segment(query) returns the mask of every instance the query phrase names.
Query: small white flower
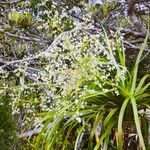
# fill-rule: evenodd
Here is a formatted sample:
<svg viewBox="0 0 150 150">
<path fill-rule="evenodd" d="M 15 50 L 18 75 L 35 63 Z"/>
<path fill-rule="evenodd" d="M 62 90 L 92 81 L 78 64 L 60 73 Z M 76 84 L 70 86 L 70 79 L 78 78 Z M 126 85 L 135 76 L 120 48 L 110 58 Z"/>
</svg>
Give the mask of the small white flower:
<svg viewBox="0 0 150 150">
<path fill-rule="evenodd" d="M 76 117 L 76 119 L 80 124 L 82 120 L 80 117 Z"/>
</svg>

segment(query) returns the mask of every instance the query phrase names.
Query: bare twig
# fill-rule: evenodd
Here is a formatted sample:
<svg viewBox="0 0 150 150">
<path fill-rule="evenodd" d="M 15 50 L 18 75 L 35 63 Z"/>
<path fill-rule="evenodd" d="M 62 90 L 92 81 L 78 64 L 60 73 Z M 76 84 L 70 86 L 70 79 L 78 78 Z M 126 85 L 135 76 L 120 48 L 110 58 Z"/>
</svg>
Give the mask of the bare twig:
<svg viewBox="0 0 150 150">
<path fill-rule="evenodd" d="M 124 40 L 125 47 L 133 49 L 138 50 L 141 48 L 139 47 L 134 45 L 129 42 L 125 41 Z M 150 52 L 150 49 L 146 48 L 145 47 L 144 51 Z"/>
<path fill-rule="evenodd" d="M 145 38 L 146 36 L 146 31 L 145 33 L 141 32 L 134 31 L 130 29 L 126 28 L 122 28 L 124 29 L 121 29 L 121 33 L 124 33 L 126 35 L 130 35 L 136 38 Z M 116 27 L 112 27 L 111 30 L 116 31 L 119 29 Z M 150 41 L 150 35 L 149 33 L 149 38 L 148 38 Z"/>
<path fill-rule="evenodd" d="M 36 135 L 41 132 L 41 131 L 43 127 L 43 126 L 40 127 L 33 130 L 28 131 L 19 135 L 20 138 L 25 138 L 30 137 Z"/>
<path fill-rule="evenodd" d="M 16 0 L 12 1 L 8 0 L 10 1 L 2 1 L 1 0 L 0 5 L 5 5 L 16 4 L 23 1 L 24 0 Z"/>
<path fill-rule="evenodd" d="M 8 62 L 5 62 L 5 64 L 6 66 L 11 64 L 15 64 L 24 62 L 28 62 L 39 58 L 40 57 L 44 56 L 48 56 L 50 52 L 60 41 L 65 35 L 70 34 L 76 31 L 76 30 L 85 29 L 91 29 L 83 26 L 82 27 L 82 23 L 81 25 L 76 27 L 70 31 L 63 32 L 58 35 L 53 41 L 50 45 L 45 51 L 41 52 L 34 56 L 26 58 L 27 59 L 16 60 Z"/>
<path fill-rule="evenodd" d="M 49 41 L 44 40 L 36 38 L 30 37 L 26 37 L 18 35 L 13 34 L 9 32 L 5 32 L 4 30 L 0 29 L 0 32 L 7 35 L 7 36 L 17 38 L 22 40 L 29 41 L 42 42 L 48 43 Z"/>
</svg>

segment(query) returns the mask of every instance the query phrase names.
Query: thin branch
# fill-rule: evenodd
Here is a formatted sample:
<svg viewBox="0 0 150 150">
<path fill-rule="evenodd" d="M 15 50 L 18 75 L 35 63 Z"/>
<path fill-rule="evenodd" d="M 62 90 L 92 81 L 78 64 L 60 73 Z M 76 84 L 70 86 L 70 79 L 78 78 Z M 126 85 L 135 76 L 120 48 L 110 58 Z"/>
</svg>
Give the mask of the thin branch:
<svg viewBox="0 0 150 150">
<path fill-rule="evenodd" d="M 13 1 L 2 1 L 1 0 L 0 5 L 5 5 L 16 4 L 23 1 L 24 0 L 17 0 Z"/>
<path fill-rule="evenodd" d="M 42 56 L 48 56 L 51 50 L 59 43 L 62 38 L 63 37 L 68 34 L 70 34 L 77 30 L 84 29 L 86 28 L 82 26 L 82 23 L 81 25 L 76 27 L 70 31 L 63 32 L 58 35 L 53 41 L 50 45 L 45 51 L 41 52 L 36 55 L 32 57 L 29 57 L 25 59 L 11 61 L 9 62 L 5 62 L 5 66 L 4 67 L 8 65 L 20 63 L 27 61 L 25 62 L 29 61 L 27 62 L 37 59 Z"/>
<path fill-rule="evenodd" d="M 124 29 L 121 29 L 121 33 L 124 33 L 126 35 L 124 36 L 129 35 L 130 35 L 137 38 L 145 38 L 146 37 L 146 33 L 134 31 L 130 29 L 126 28 L 122 28 Z M 112 27 L 111 30 L 116 31 L 119 29 L 116 27 Z M 149 40 L 150 38 L 150 33 L 148 38 Z"/>
<path fill-rule="evenodd" d="M 49 41 L 44 40 L 36 38 L 30 37 L 26 37 L 18 35 L 13 34 L 9 32 L 5 32 L 4 30 L 0 29 L 0 33 L 6 34 L 7 36 L 17 38 L 22 40 L 29 41 L 42 42 L 48 43 Z"/>
<path fill-rule="evenodd" d="M 33 130 L 28 131 L 19 135 L 20 138 L 25 138 L 30 137 L 36 135 L 41 132 L 41 131 L 43 127 L 44 126 L 37 128 Z"/>
<path fill-rule="evenodd" d="M 141 48 L 132 44 L 127 41 L 124 41 L 125 47 L 127 48 L 136 49 L 134 50 L 139 50 Z M 150 52 L 150 49 L 146 48 L 145 47 L 144 51 Z"/>
</svg>

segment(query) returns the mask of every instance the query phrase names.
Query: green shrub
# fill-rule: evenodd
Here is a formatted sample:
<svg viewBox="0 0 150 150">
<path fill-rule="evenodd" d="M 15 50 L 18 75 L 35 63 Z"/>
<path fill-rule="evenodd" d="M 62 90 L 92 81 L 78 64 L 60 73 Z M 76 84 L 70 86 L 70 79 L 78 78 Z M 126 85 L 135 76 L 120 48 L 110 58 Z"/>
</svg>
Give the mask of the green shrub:
<svg viewBox="0 0 150 150">
<path fill-rule="evenodd" d="M 150 104 L 149 99 L 150 98 L 149 89 L 150 84 L 147 80 L 150 75 L 146 75 L 138 81 L 137 79 L 138 69 L 139 63 L 144 49 L 146 45 L 148 36 L 146 37 L 145 41 L 142 45 L 141 49 L 138 54 L 135 64 L 132 71 L 129 71 L 126 66 L 125 53 L 121 40 L 116 39 L 115 45 L 111 40 L 109 40 L 105 32 L 105 42 L 107 46 L 106 50 L 109 55 L 110 61 L 103 60 L 101 57 L 96 57 L 94 58 L 87 54 L 82 57 L 82 59 L 76 57 L 75 59 L 78 63 L 79 68 L 83 73 L 83 77 L 79 77 L 78 83 L 80 83 L 80 91 L 78 88 L 71 92 L 65 97 L 65 101 L 72 101 L 69 104 L 64 106 L 56 111 L 52 111 L 44 114 L 42 119 L 37 123 L 42 123 L 45 125 L 41 133 L 38 135 L 35 146 L 35 149 L 61 149 L 74 149 L 70 147 L 73 146 L 75 150 L 78 148 L 96 150 L 100 148 L 100 147 L 104 149 L 112 148 L 121 150 L 125 145 L 126 140 L 129 142 L 130 139 L 125 139 L 125 134 L 129 135 L 130 132 L 126 131 L 125 125 L 129 124 L 130 129 L 137 130 L 133 132 L 138 135 L 139 141 L 136 146 L 141 146 L 143 150 L 144 150 L 148 147 L 147 142 L 147 138 L 143 133 L 142 126 L 145 121 L 145 125 L 144 132 L 148 132 L 146 126 L 147 123 L 144 117 L 144 113 L 142 114 L 139 113 L 140 110 L 145 110 L 150 108 Z M 91 67 L 89 62 L 96 62 L 96 64 L 100 64 L 103 68 L 109 69 L 105 66 L 111 64 L 113 69 L 110 76 L 107 77 L 103 75 L 101 71 L 97 65 Z M 143 120 L 141 125 L 139 117 Z M 113 49 L 116 49 L 115 54 L 114 53 Z M 94 82 L 97 81 L 97 84 Z"/>
<path fill-rule="evenodd" d="M 6 92 L 6 95 L 1 96 L 0 104 L 1 102 L 0 109 L 0 149 L 5 150 L 11 150 L 16 146 L 16 142 L 17 134 L 16 135 L 17 126 L 16 122 L 14 118 L 11 113 L 11 106 L 9 105 L 10 99 L 10 98 Z"/>
</svg>

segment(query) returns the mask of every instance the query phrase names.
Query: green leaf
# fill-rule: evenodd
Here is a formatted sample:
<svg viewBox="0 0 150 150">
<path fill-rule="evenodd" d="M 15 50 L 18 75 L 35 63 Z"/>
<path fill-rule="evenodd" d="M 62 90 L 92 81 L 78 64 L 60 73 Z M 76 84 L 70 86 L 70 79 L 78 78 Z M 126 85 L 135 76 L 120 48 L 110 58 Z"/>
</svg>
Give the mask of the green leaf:
<svg viewBox="0 0 150 150">
<path fill-rule="evenodd" d="M 122 136 L 123 131 L 122 130 L 123 117 L 124 117 L 125 110 L 129 101 L 129 98 L 125 99 L 124 103 L 123 103 L 119 114 L 118 123 L 118 150 L 123 150 Z"/>
<path fill-rule="evenodd" d="M 83 101 L 87 101 L 88 99 L 88 101 L 93 100 L 91 99 L 99 96 L 105 96 L 103 97 L 107 96 L 105 94 L 113 91 L 114 90 L 109 90 L 105 92 L 98 92 L 94 94 L 91 94 L 86 96 L 79 100 Z"/>
<path fill-rule="evenodd" d="M 70 125 L 68 130 L 67 131 L 67 135 L 65 137 L 65 141 L 64 139 L 62 150 L 65 150 L 65 145 L 66 147 L 67 140 L 70 134 L 73 129 L 77 124 L 77 121 L 76 123 L 72 122 L 71 121 L 72 125 Z M 64 129 L 60 129 L 63 130 L 64 132 Z M 59 134 L 60 134 L 60 133 L 59 132 Z"/>
<path fill-rule="evenodd" d="M 116 123 L 116 120 L 112 119 L 113 120 L 110 120 L 109 124 L 106 129 L 105 131 L 100 137 L 99 141 L 94 148 L 94 150 L 98 150 L 102 142 L 108 135 Z"/>
<path fill-rule="evenodd" d="M 28 21 L 28 23 L 31 23 L 32 19 L 32 17 L 31 13 L 27 12 L 26 14 L 25 12 L 25 15 Z"/>
<path fill-rule="evenodd" d="M 103 126 L 106 126 L 112 117 L 116 112 L 118 109 L 119 108 L 116 108 L 112 109 L 105 119 L 103 123 Z"/>
<path fill-rule="evenodd" d="M 135 90 L 137 78 L 138 68 L 142 54 L 147 43 L 147 42 L 149 35 L 149 31 L 148 29 L 146 37 L 143 44 L 142 45 L 138 54 L 135 64 L 133 72 L 133 80 L 131 89 L 131 93 L 133 93 Z"/>
<path fill-rule="evenodd" d="M 78 142 L 82 132 L 85 126 L 85 123 L 81 128 L 80 126 L 77 137 L 75 144 L 74 150 L 78 150 Z"/>
<path fill-rule="evenodd" d="M 150 82 L 146 84 L 141 90 L 143 92 L 148 89 L 146 88 L 149 88 L 150 84 L 150 83 Z"/>
<path fill-rule="evenodd" d="M 100 115 L 99 112 L 96 116 L 93 126 L 92 130 L 89 137 L 88 148 L 90 150 L 92 150 L 92 143 L 93 137 L 95 133 L 97 130 L 97 128 L 99 124 L 103 117 L 104 113 L 103 111 Z"/>
<path fill-rule="evenodd" d="M 143 105 L 147 107 L 147 109 L 150 109 L 150 105 L 144 103 Z"/>
<path fill-rule="evenodd" d="M 140 82 L 137 87 L 135 93 L 139 92 L 144 84 L 145 80 L 149 77 L 150 77 L 150 75 L 145 75 L 140 81 Z"/>
<path fill-rule="evenodd" d="M 139 137 L 139 141 L 143 150 L 147 150 L 146 149 L 144 141 L 142 134 L 140 123 L 138 115 L 138 111 L 137 107 L 136 102 L 133 96 L 131 96 L 131 101 L 133 109 L 134 118 L 137 131 Z"/>
<path fill-rule="evenodd" d="M 48 124 L 46 134 L 45 133 L 46 139 L 46 147 L 49 149 L 52 147 L 53 143 L 55 141 L 54 134 L 56 138 L 56 135 L 59 133 L 57 133 L 59 126 L 62 121 L 64 117 L 62 114 L 61 116 L 60 116 L 56 118 L 55 119 L 51 124 Z"/>
<path fill-rule="evenodd" d="M 118 40 L 118 38 L 116 38 L 116 42 L 117 50 L 119 55 L 119 59 L 122 66 L 125 66 L 125 57 L 123 52 L 121 51 L 123 51 L 120 46 L 120 44 Z"/>
<path fill-rule="evenodd" d="M 105 36 L 107 45 L 109 50 L 109 53 L 112 61 L 114 65 L 117 70 L 117 72 L 120 72 L 120 69 L 118 63 L 117 63 L 113 54 L 113 52 L 111 46 L 110 40 L 109 40 L 106 32 L 105 29 L 103 29 L 104 31 Z"/>
<path fill-rule="evenodd" d="M 104 150 L 107 150 L 108 149 L 109 139 L 109 135 L 105 138 L 104 145 Z"/>
<path fill-rule="evenodd" d="M 20 13 L 18 12 L 12 12 L 8 14 L 8 19 L 12 21 L 15 21 L 17 23 L 18 22 L 20 17 Z"/>
</svg>

